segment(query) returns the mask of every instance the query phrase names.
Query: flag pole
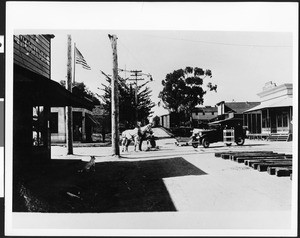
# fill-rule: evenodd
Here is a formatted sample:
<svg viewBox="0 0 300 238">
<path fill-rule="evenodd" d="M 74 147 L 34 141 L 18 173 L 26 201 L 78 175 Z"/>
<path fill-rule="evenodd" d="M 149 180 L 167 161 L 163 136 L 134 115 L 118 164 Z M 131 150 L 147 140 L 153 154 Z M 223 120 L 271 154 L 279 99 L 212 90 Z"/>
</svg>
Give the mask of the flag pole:
<svg viewBox="0 0 300 238">
<path fill-rule="evenodd" d="M 74 63 L 73 78 L 73 86 L 75 86 L 75 72 L 76 58 L 75 54 L 77 53 L 75 53 L 76 49 L 76 44 L 74 41 Z"/>
</svg>

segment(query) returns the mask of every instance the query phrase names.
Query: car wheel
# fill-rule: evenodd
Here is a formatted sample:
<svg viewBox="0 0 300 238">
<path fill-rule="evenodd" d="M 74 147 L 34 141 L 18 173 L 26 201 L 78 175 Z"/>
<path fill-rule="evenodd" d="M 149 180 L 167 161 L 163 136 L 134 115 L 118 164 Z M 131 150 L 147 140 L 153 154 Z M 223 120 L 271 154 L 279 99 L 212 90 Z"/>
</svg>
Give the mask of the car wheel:
<svg viewBox="0 0 300 238">
<path fill-rule="evenodd" d="M 231 143 L 226 143 L 226 146 L 231 146 Z"/>
<path fill-rule="evenodd" d="M 207 138 L 204 138 L 202 142 L 202 144 L 204 148 L 208 148 L 209 146 L 209 142 Z"/>
<path fill-rule="evenodd" d="M 199 145 L 198 140 L 194 140 L 193 138 L 192 143 L 193 148 L 198 148 L 198 143 Z"/>
<path fill-rule="evenodd" d="M 243 145 L 245 141 L 245 139 L 240 137 L 239 137 L 237 141 L 236 142 L 237 145 Z"/>
</svg>

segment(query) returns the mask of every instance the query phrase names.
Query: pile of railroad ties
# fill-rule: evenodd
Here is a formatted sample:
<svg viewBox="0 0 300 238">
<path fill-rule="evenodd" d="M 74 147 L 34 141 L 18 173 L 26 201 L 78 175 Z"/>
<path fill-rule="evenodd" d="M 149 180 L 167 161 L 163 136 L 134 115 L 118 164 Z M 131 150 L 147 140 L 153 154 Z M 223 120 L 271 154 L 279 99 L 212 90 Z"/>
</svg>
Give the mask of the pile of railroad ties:
<svg viewBox="0 0 300 238">
<path fill-rule="evenodd" d="M 248 166 L 260 172 L 264 172 L 267 171 L 271 175 L 275 175 L 279 177 L 289 176 L 292 181 L 292 154 L 276 153 L 272 151 L 255 151 L 235 152 L 229 151 L 231 152 L 223 152 L 215 153 L 215 157 L 221 157 L 222 159 L 226 159 L 234 161 L 238 163 L 243 163 Z"/>
</svg>

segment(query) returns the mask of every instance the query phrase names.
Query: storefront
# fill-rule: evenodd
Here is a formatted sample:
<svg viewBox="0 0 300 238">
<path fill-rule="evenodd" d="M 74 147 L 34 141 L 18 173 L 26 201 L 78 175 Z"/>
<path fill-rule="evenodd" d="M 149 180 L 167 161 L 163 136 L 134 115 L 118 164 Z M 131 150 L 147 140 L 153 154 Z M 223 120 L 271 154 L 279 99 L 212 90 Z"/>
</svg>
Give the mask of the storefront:
<svg viewBox="0 0 300 238">
<path fill-rule="evenodd" d="M 94 118 L 91 111 L 87 109 L 83 108 L 72 108 L 73 114 L 73 138 L 74 142 L 92 142 L 92 137 L 95 126 L 99 126 L 99 122 Z M 66 126 L 65 107 L 52 107 L 51 110 L 51 143 L 66 143 Z"/>
<path fill-rule="evenodd" d="M 36 158 L 40 160 L 51 159 L 51 129 L 50 125 L 51 111 L 51 107 L 63 107 L 68 105 L 92 109 L 92 105 L 88 102 L 77 97 L 63 87 L 58 83 L 50 79 L 50 62 L 51 40 L 55 35 L 14 35 L 14 74 L 13 97 L 13 149 L 14 163 L 21 164 Z"/>
</svg>

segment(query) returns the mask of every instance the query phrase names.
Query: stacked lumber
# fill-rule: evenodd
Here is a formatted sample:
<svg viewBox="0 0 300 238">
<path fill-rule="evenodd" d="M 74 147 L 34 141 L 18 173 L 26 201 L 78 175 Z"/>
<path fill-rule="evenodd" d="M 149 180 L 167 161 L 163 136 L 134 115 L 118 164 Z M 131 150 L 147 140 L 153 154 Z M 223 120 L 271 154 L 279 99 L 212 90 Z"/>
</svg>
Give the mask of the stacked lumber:
<svg viewBox="0 0 300 238">
<path fill-rule="evenodd" d="M 220 157 L 223 159 L 230 160 L 234 161 L 238 163 L 243 163 L 248 166 L 260 172 L 264 172 L 266 171 L 271 175 L 275 175 L 279 177 L 289 176 L 292 181 L 292 155 L 283 153 L 275 153 L 272 151 L 252 151 L 236 152 L 230 151 L 228 152 L 221 152 L 215 153 L 215 157 Z"/>
<path fill-rule="evenodd" d="M 231 156 L 246 155 L 251 156 L 251 155 L 255 156 L 253 155 L 258 155 L 272 153 L 272 151 L 246 151 L 242 152 L 226 152 L 220 153 L 220 157 L 223 159 L 230 159 L 233 157 Z M 217 154 L 216 152 L 215 155 Z"/>
</svg>

